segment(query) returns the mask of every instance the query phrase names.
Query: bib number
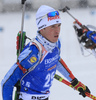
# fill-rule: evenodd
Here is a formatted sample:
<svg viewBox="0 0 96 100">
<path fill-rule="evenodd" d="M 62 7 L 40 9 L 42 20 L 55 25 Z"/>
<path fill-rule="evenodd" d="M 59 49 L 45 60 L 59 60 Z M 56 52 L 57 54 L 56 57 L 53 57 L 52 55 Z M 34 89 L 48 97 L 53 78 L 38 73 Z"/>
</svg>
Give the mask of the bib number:
<svg viewBox="0 0 96 100">
<path fill-rule="evenodd" d="M 52 85 L 53 77 L 54 79 L 55 72 L 51 72 L 53 73 L 48 73 L 45 79 L 46 81 L 44 87 L 48 87 Z"/>
</svg>

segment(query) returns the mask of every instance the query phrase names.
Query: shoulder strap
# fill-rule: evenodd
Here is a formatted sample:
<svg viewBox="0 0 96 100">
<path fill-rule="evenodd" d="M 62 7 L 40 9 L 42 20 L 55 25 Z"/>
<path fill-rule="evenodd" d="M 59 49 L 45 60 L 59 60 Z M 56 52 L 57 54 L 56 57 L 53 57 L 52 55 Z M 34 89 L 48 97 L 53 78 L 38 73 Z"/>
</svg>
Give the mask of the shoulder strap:
<svg viewBox="0 0 96 100">
<path fill-rule="evenodd" d="M 21 65 L 18 61 L 17 63 L 18 67 L 24 72 L 22 73 L 26 73 L 31 71 L 40 63 L 42 56 L 42 47 L 40 43 L 34 38 L 33 38 L 30 43 L 31 46 L 33 42 L 33 44 L 35 44 L 39 51 L 39 55 L 40 59 L 39 60 L 32 68 L 26 69 L 22 66 Z"/>
<path fill-rule="evenodd" d="M 33 70 L 40 62 L 42 57 L 42 47 L 40 43 L 34 38 L 30 41 L 35 44 L 39 51 L 39 55 L 40 59 L 39 60 L 33 67 L 28 69 L 29 72 Z"/>
<path fill-rule="evenodd" d="M 34 38 L 30 41 L 34 43 L 35 43 L 36 47 L 39 49 L 40 55 L 40 59 L 42 56 L 42 47 L 40 43 Z"/>
<path fill-rule="evenodd" d="M 21 79 L 21 80 L 31 71 L 35 69 L 35 68 L 40 62 L 42 58 L 42 47 L 40 43 L 34 38 L 31 40 L 31 43 L 35 43 L 35 44 L 37 47 L 39 51 L 40 58 L 38 62 L 31 68 L 29 68 L 25 74 Z M 30 43 L 30 45 L 31 45 L 31 44 Z"/>
</svg>

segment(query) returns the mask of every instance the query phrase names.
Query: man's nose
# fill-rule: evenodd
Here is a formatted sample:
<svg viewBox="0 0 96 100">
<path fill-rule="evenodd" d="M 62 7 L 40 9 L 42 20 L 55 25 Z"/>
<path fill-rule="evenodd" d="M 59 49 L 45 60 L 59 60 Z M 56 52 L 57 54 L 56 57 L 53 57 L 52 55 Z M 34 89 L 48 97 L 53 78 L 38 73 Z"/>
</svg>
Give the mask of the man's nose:
<svg viewBox="0 0 96 100">
<path fill-rule="evenodd" d="M 55 32 L 58 33 L 60 32 L 60 28 L 56 27 Z"/>
</svg>

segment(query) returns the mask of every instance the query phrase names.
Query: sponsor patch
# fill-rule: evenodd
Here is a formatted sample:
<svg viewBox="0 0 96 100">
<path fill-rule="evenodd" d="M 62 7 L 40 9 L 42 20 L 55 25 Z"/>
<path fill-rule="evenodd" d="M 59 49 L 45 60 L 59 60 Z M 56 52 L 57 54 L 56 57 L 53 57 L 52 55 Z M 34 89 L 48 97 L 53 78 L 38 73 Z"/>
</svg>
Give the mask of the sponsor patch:
<svg viewBox="0 0 96 100">
<path fill-rule="evenodd" d="M 37 60 L 37 58 L 35 57 L 31 57 L 30 60 L 31 63 L 35 63 Z"/>
<path fill-rule="evenodd" d="M 48 71 L 53 69 L 57 66 L 56 65 L 52 66 L 52 67 L 48 69 Z"/>
<path fill-rule="evenodd" d="M 48 21 L 55 20 L 56 19 L 60 19 L 60 16 L 57 16 L 57 15 L 53 17 L 48 17 Z"/>
</svg>

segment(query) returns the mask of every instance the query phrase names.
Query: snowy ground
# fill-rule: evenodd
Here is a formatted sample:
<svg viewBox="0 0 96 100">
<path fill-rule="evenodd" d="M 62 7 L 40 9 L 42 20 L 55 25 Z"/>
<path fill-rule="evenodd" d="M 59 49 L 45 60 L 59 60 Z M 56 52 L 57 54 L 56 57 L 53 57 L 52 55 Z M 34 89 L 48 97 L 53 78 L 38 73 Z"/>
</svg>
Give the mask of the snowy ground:
<svg viewBox="0 0 96 100">
<path fill-rule="evenodd" d="M 96 58 L 93 56 L 92 55 L 87 57 L 82 56 L 75 34 L 73 27 L 73 23 L 74 19 L 73 19 L 66 13 L 60 13 L 61 15 L 62 22 L 60 40 L 61 38 L 62 45 L 61 52 L 61 56 L 67 64 L 75 76 L 83 83 L 87 85 L 90 89 L 92 94 L 96 96 Z M 0 31 L 0 82 L 6 73 L 14 63 L 15 61 L 16 63 L 16 36 L 19 30 L 21 30 L 21 13 L 2 13 L 4 14 L 0 14 L 0 27 L 3 27 L 4 31 Z M 74 90 L 62 83 L 61 83 L 54 79 L 53 85 L 51 89 L 51 91 L 50 100 L 91 100 L 88 97 L 84 98 L 82 96 L 78 95 L 78 92 Z M 81 10 L 75 9 L 73 9 L 69 12 L 74 16 L 83 24 L 88 25 L 88 24 L 95 25 L 96 27 L 96 10 L 94 9 L 79 9 Z M 36 30 L 37 30 L 35 22 L 35 12 L 31 13 L 27 13 L 26 12 L 24 29 L 27 33 L 27 37 L 28 35 L 31 39 L 32 38 L 36 35 Z M 0 100 L 2 100 L 1 94 L 1 90 L 0 92 Z M 0 88 L 1 89 L 1 86 Z"/>
</svg>

